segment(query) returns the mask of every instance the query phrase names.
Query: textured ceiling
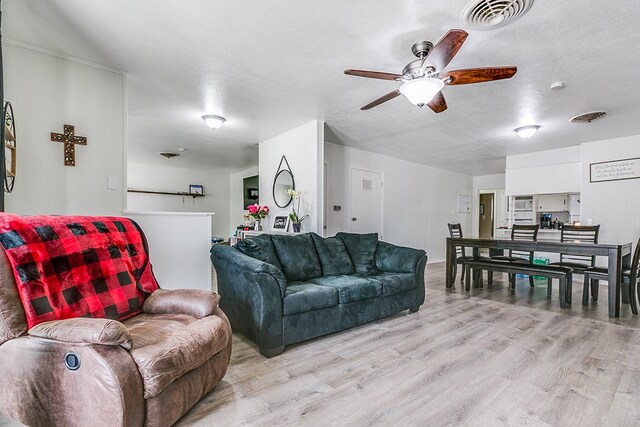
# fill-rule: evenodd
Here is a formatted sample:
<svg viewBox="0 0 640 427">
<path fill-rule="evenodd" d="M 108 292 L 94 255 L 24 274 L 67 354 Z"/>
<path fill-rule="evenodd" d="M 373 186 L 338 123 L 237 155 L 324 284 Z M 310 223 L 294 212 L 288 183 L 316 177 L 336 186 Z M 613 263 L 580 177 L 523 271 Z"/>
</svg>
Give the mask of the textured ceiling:
<svg viewBox="0 0 640 427">
<path fill-rule="evenodd" d="M 129 77 L 129 159 L 138 162 L 167 164 L 157 152 L 185 147 L 190 150 L 171 165 L 232 170 L 257 163 L 257 142 L 314 119 L 326 120 L 328 141 L 473 175 L 502 172 L 506 155 L 573 145 L 582 142 L 640 133 L 640 54 L 637 49 L 640 44 L 640 4 L 634 0 L 599 1 L 569 0 L 535 0 L 530 12 L 512 24 L 492 31 L 474 31 L 463 27 L 459 17 L 468 0 L 335 0 L 313 1 L 287 0 L 249 0 L 241 2 L 217 0 L 3 0 L 3 37 L 127 72 Z M 418 40 L 438 41 L 449 28 L 465 28 L 471 35 L 447 69 L 488 66 L 517 65 L 518 73 L 509 80 L 443 89 L 450 109 L 440 114 L 417 108 L 401 97 L 366 112 L 359 107 L 397 87 L 399 83 L 344 76 L 343 69 L 354 68 L 399 72 L 413 58 L 409 47 Z M 572 115 L 598 109 L 608 110 L 608 118 L 589 124 L 578 125 L 567 122 Z M 219 114 L 228 120 L 223 128 L 213 131 L 205 127 L 200 115 Z M 520 140 L 512 130 L 526 124 L 543 126 L 533 139 Z M 560 79 L 567 86 L 561 91 L 550 91 L 549 84 Z"/>
</svg>

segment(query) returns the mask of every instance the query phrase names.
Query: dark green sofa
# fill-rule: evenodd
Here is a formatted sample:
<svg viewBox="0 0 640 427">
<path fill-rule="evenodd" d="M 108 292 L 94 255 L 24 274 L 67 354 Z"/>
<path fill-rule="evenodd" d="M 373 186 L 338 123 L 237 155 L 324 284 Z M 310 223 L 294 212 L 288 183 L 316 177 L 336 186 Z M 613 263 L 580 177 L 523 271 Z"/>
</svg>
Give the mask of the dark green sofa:
<svg viewBox="0 0 640 427">
<path fill-rule="evenodd" d="M 228 317 L 234 330 L 244 334 L 256 343 L 264 356 L 271 357 L 280 354 L 287 345 L 341 330 L 391 315 L 407 309 L 414 313 L 425 300 L 424 273 L 427 257 L 423 250 L 402 247 L 379 241 L 377 233 L 367 234 L 339 233 L 334 237 L 324 238 L 314 233 L 289 235 L 266 234 L 240 241 L 233 247 L 215 244 L 211 250 L 211 259 L 217 273 L 218 292 L 221 296 L 220 307 Z"/>
</svg>

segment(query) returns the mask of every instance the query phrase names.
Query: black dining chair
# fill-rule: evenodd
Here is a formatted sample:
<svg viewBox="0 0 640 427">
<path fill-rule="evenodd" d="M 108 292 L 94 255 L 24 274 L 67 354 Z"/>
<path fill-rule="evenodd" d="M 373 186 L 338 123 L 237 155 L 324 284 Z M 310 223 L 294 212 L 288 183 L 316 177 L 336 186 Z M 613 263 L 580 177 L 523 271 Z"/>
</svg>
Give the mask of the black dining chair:
<svg viewBox="0 0 640 427">
<path fill-rule="evenodd" d="M 517 240 L 536 241 L 540 226 L 538 224 L 534 225 L 525 225 L 513 224 L 511 231 L 511 240 Z M 509 250 L 509 255 L 499 255 L 490 257 L 491 260 L 510 262 L 529 263 L 533 263 L 534 257 L 534 251 L 525 251 Z M 516 280 L 516 274 L 509 274 L 509 279 L 513 290 L 515 288 Z M 488 270 L 487 275 L 488 283 L 492 285 L 493 275 L 493 271 Z M 529 276 L 530 287 L 534 287 L 534 280 L 533 276 Z"/>
<path fill-rule="evenodd" d="M 463 268 L 461 270 L 461 282 L 464 280 L 465 272 L 464 264 L 466 260 L 473 259 L 473 256 L 467 256 L 465 252 L 465 248 L 461 246 L 455 246 L 456 254 L 456 261 L 453 265 L 453 281 L 454 283 L 457 273 L 457 265 L 461 264 Z M 463 237 L 462 227 L 460 223 L 448 223 L 448 226 L 450 237 L 455 238 L 459 238 Z"/>
<path fill-rule="evenodd" d="M 638 315 L 638 304 L 636 300 L 636 288 L 639 301 L 640 299 L 640 286 L 636 286 L 640 280 L 640 238 L 636 245 L 630 268 L 623 270 L 623 292 L 628 293 L 632 313 Z M 609 272 L 607 268 L 597 267 L 589 267 L 584 272 L 583 296 L 582 301 L 583 305 L 588 305 L 589 299 L 589 287 L 591 290 L 591 294 L 594 301 L 598 301 L 599 280 L 608 280 L 608 276 Z"/>
<path fill-rule="evenodd" d="M 561 242 L 588 243 L 597 244 L 599 235 L 600 225 L 564 225 L 561 231 Z M 587 255 L 578 255 L 565 253 L 561 253 L 559 262 L 550 263 L 549 265 L 563 266 L 572 268 L 574 273 L 583 274 L 589 268 L 595 267 L 595 256 Z M 549 278 L 547 293 L 551 297 L 552 287 L 552 282 Z M 567 302 L 571 304 L 571 289 L 567 289 Z"/>
</svg>

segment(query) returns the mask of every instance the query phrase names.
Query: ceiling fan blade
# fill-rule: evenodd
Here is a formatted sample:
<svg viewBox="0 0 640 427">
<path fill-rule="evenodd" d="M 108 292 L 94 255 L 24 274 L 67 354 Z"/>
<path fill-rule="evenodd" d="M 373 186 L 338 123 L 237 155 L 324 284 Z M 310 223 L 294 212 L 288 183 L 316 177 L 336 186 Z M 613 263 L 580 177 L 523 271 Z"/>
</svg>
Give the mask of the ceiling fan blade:
<svg viewBox="0 0 640 427">
<path fill-rule="evenodd" d="M 421 67 L 423 72 L 425 71 L 428 66 L 434 67 L 437 72 L 442 71 L 450 62 L 457 53 L 466 39 L 468 35 L 466 31 L 458 29 L 453 29 L 448 31 L 445 35 L 433 48 L 426 58 Z"/>
<path fill-rule="evenodd" d="M 395 90 L 373 101 L 361 108 L 361 110 L 368 110 L 383 103 L 395 98 L 396 97 L 400 95 L 400 91 L 399 90 Z"/>
<path fill-rule="evenodd" d="M 343 72 L 348 75 L 377 79 L 388 80 L 395 80 L 402 77 L 402 75 L 391 73 L 352 69 L 348 69 Z"/>
<path fill-rule="evenodd" d="M 447 109 L 447 105 L 444 97 L 441 91 L 440 90 L 428 104 L 427 104 L 435 113 L 439 113 L 444 111 Z"/>
<path fill-rule="evenodd" d="M 517 71 L 517 67 L 513 66 L 507 67 L 493 67 L 479 68 L 455 70 L 449 71 L 438 77 L 441 78 L 445 81 L 447 85 L 458 85 L 478 83 L 511 78 Z"/>
</svg>

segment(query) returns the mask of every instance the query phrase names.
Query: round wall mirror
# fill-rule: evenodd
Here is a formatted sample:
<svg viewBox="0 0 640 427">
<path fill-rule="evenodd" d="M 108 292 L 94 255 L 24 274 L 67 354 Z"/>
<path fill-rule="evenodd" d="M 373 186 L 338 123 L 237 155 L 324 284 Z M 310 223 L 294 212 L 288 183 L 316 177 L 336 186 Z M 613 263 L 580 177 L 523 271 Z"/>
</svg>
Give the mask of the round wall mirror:
<svg viewBox="0 0 640 427">
<path fill-rule="evenodd" d="M 293 176 L 290 170 L 284 169 L 279 171 L 276 175 L 274 179 L 273 190 L 273 198 L 275 203 L 278 207 L 283 208 L 287 207 L 291 203 L 292 197 L 286 191 L 290 189 L 295 189 L 295 185 Z"/>
</svg>

